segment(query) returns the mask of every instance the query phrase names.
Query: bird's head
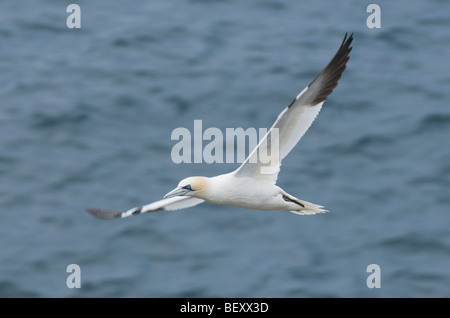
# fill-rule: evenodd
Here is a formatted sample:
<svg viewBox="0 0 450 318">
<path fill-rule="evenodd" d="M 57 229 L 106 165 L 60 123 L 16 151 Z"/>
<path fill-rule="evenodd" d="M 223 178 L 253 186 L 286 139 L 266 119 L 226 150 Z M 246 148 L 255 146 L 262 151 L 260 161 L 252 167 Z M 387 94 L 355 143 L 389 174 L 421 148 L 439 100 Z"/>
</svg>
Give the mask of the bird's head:
<svg viewBox="0 0 450 318">
<path fill-rule="evenodd" d="M 202 195 L 205 190 L 207 186 L 208 178 L 204 177 L 190 177 L 180 181 L 177 187 L 173 190 L 168 193 L 164 196 L 164 199 L 173 197 L 178 196 L 189 196 L 198 197 Z"/>
</svg>

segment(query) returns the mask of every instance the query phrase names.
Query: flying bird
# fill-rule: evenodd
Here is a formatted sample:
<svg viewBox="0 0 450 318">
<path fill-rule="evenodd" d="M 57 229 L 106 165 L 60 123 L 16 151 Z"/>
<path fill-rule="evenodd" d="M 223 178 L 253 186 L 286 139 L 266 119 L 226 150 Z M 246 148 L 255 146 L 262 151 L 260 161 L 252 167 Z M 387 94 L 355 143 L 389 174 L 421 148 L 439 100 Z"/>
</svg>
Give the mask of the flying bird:
<svg viewBox="0 0 450 318">
<path fill-rule="evenodd" d="M 309 85 L 297 95 L 294 99 L 279 115 L 274 124 L 242 164 L 235 171 L 209 178 L 197 176 L 181 180 L 176 188 L 165 195 L 163 199 L 143 206 L 137 207 L 121 212 L 116 212 L 91 208 L 86 210 L 99 218 L 121 218 L 144 213 L 167 210 L 176 210 L 191 207 L 206 201 L 215 204 L 227 205 L 258 210 L 272 210 L 289 211 L 301 215 L 306 215 L 329 212 L 322 206 L 299 199 L 280 188 L 276 183 L 282 160 L 293 148 L 310 127 L 321 109 L 324 102 L 336 86 L 346 67 L 352 47 L 353 33 L 349 37 L 346 33 L 342 43 L 336 54 L 329 63 Z M 266 162 L 257 157 L 262 147 L 269 147 L 276 143 L 276 152 L 272 159 Z"/>
</svg>

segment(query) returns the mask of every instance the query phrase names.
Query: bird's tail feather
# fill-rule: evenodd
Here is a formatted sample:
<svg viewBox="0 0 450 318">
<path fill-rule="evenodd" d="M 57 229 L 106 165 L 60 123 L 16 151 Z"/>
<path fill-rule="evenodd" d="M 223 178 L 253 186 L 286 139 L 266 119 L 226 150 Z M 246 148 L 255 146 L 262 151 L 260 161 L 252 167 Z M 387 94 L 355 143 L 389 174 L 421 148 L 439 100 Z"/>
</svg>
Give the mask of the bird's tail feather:
<svg viewBox="0 0 450 318">
<path fill-rule="evenodd" d="M 299 210 L 291 211 L 290 212 L 301 215 L 313 215 L 319 213 L 325 213 L 329 211 L 323 208 L 325 207 L 315 204 L 303 200 L 295 199 L 303 206 Z"/>
</svg>

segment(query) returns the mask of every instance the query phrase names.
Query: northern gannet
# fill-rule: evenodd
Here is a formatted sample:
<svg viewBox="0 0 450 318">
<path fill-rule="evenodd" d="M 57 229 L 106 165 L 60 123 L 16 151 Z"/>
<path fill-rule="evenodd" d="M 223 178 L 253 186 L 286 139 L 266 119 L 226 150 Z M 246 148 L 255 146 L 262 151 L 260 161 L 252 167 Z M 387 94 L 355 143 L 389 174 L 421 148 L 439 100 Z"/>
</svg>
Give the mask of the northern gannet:
<svg viewBox="0 0 450 318">
<path fill-rule="evenodd" d="M 335 55 L 329 63 L 311 83 L 302 91 L 293 100 L 280 114 L 271 128 L 238 169 L 233 172 L 213 177 L 190 177 L 182 180 L 175 189 L 166 194 L 163 199 L 150 204 L 133 208 L 123 212 L 115 212 L 98 209 L 86 209 L 93 215 L 103 218 L 119 218 L 149 212 L 165 210 L 176 210 L 191 207 L 206 201 L 212 203 L 259 210 L 274 210 L 289 211 L 301 215 L 305 215 L 328 212 L 321 206 L 296 198 L 276 185 L 276 183 L 282 160 L 294 147 L 309 128 L 321 109 L 324 102 L 337 85 L 349 59 L 353 34 L 348 37 L 346 33 L 343 42 Z M 278 135 L 278 159 L 265 163 L 257 158 L 259 148 L 271 145 L 273 138 L 276 142 L 275 135 Z"/>
</svg>

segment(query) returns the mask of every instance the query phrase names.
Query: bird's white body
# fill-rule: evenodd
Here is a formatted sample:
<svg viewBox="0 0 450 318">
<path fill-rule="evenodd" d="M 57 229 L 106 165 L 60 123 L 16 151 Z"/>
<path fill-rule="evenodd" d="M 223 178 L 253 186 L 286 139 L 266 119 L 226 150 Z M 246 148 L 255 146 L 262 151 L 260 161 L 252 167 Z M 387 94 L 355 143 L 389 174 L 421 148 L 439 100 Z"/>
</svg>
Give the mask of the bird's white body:
<svg viewBox="0 0 450 318">
<path fill-rule="evenodd" d="M 202 197 L 205 201 L 217 204 L 228 205 L 250 209 L 271 210 L 276 210 L 282 207 L 283 203 L 288 203 L 282 199 L 282 190 L 277 186 L 264 181 L 260 181 L 256 179 L 248 177 L 238 178 L 232 173 L 225 174 L 209 178 L 208 188 Z M 288 207 L 282 210 L 289 210 Z"/>
<path fill-rule="evenodd" d="M 323 207 L 295 198 L 276 185 L 269 182 L 249 177 L 244 177 L 240 178 L 235 176 L 235 171 L 207 179 L 208 186 L 205 191 L 201 194 L 201 198 L 208 202 L 216 204 L 233 206 L 243 208 L 258 210 L 272 210 L 289 211 L 301 214 L 309 214 L 327 211 L 320 208 Z"/>
<path fill-rule="evenodd" d="M 148 212 L 164 210 L 175 210 L 194 206 L 205 201 L 215 204 L 234 206 L 248 209 L 289 211 L 298 214 L 313 214 L 327 212 L 323 207 L 297 198 L 289 194 L 276 185 L 282 159 L 290 152 L 309 128 L 322 108 L 323 103 L 336 86 L 346 66 L 351 49 L 350 45 L 353 39 L 352 34 L 348 39 L 346 34 L 341 46 L 331 61 L 315 79 L 304 89 L 299 93 L 289 106 L 282 111 L 271 128 L 241 166 L 233 172 L 209 178 L 205 177 L 190 177 L 181 181 L 176 188 L 167 194 L 164 199 L 144 206 L 138 207 L 122 212 L 112 212 L 95 209 L 87 210 L 97 216 L 105 218 L 122 217 Z M 270 161 L 260 160 L 257 155 L 261 149 L 271 149 L 276 154 Z"/>
</svg>

